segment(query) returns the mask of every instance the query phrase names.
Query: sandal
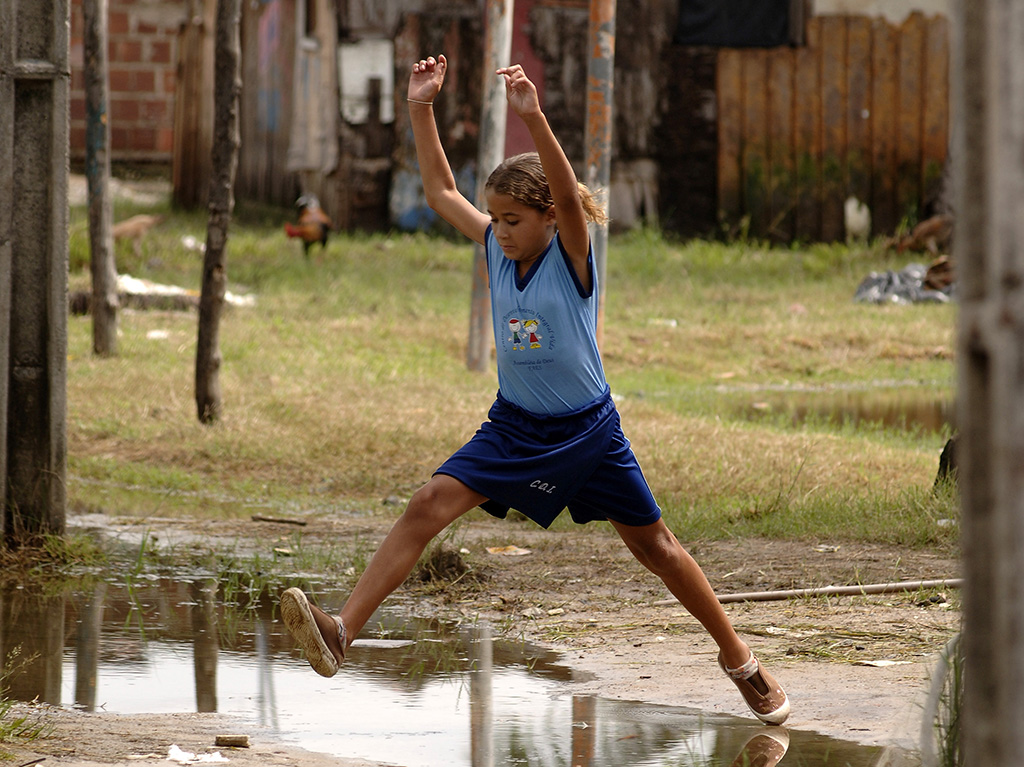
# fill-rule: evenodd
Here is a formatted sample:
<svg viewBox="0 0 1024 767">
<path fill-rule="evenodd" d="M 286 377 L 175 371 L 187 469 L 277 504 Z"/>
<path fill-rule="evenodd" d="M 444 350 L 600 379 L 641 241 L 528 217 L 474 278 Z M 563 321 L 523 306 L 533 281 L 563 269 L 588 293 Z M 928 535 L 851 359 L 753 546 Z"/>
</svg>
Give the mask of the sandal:
<svg viewBox="0 0 1024 767">
<path fill-rule="evenodd" d="M 346 628 L 340 617 L 330 616 L 310 603 L 305 594 L 299 588 L 288 588 L 280 598 L 281 617 L 296 642 L 304 651 L 307 659 L 314 671 L 324 677 L 332 677 L 337 673 L 340 663 L 328 646 L 313 614 L 314 609 L 337 624 L 340 643 L 342 660 L 344 660 L 347 638 Z"/>
<path fill-rule="evenodd" d="M 761 667 L 752 652 L 747 662 L 737 669 L 731 669 L 726 666 L 719 653 L 718 662 L 723 671 L 733 680 L 751 711 L 760 720 L 769 724 L 780 725 L 789 717 L 790 705 L 786 693 L 774 678 Z"/>
</svg>

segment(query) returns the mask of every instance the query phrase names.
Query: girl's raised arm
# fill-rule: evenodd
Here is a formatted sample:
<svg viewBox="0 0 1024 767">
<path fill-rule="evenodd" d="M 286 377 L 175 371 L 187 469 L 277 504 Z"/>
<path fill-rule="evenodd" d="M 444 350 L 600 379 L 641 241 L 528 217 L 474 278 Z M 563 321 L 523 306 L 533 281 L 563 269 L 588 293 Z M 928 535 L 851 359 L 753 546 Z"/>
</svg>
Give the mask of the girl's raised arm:
<svg viewBox="0 0 1024 767">
<path fill-rule="evenodd" d="M 574 170 L 553 133 L 541 108 L 535 85 L 528 79 L 521 65 L 515 65 L 498 69 L 497 73 L 505 78 L 508 103 L 524 122 L 530 133 L 544 170 L 554 203 L 558 232 L 566 253 L 570 259 L 583 286 L 588 289 L 592 287 L 591 274 L 586 262 L 591 248 L 586 215 L 581 201 L 578 182 Z"/>
<path fill-rule="evenodd" d="M 427 202 L 440 216 L 471 240 L 483 244 L 490 219 L 488 215 L 480 211 L 459 191 L 438 134 L 432 104 L 442 87 L 447 66 L 447 59 L 441 54 L 437 59 L 429 57 L 413 64 L 408 86 L 407 96 L 420 173 Z"/>
</svg>

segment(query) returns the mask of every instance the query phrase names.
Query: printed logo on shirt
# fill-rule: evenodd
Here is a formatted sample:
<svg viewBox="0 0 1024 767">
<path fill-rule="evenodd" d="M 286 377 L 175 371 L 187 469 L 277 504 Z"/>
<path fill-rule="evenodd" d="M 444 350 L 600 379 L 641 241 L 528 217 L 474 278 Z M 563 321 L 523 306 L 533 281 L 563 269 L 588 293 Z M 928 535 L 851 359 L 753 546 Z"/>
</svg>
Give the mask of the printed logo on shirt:
<svg viewBox="0 0 1024 767">
<path fill-rule="evenodd" d="M 553 351 L 555 336 L 554 331 L 541 315 L 530 316 L 518 313 L 510 313 L 503 319 L 507 330 L 501 337 L 503 352 L 534 352 L 540 350 Z"/>
<path fill-rule="evenodd" d="M 551 495 L 556 489 L 556 485 L 551 483 L 541 481 L 538 479 L 530 482 L 530 487 L 537 490 Z"/>
</svg>

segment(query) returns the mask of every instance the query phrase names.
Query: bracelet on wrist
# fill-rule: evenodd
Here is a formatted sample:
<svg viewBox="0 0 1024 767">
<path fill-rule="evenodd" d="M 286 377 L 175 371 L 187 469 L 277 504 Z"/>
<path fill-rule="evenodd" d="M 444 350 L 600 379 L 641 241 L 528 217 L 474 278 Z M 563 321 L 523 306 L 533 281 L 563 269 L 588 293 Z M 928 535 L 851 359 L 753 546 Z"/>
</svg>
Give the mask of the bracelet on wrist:
<svg viewBox="0 0 1024 767">
<path fill-rule="evenodd" d="M 434 101 L 429 101 L 419 100 L 410 98 L 406 98 L 408 102 L 413 103 L 427 105 L 432 105 Z"/>
</svg>

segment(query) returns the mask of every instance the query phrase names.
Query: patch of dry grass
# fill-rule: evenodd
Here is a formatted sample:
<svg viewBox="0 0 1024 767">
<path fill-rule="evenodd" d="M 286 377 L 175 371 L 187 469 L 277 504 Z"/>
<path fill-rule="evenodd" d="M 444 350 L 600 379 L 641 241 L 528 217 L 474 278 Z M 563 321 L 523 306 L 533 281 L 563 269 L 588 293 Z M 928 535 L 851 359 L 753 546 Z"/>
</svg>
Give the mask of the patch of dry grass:
<svg viewBox="0 0 1024 767">
<path fill-rule="evenodd" d="M 69 494 L 74 506 L 145 514 L 170 513 L 248 514 L 253 506 L 375 508 L 388 496 L 406 497 L 482 422 L 497 387 L 495 374 L 468 373 L 463 363 L 469 312 L 469 246 L 424 236 L 335 237 L 325 254 L 307 263 L 273 222 L 234 227 L 227 264 L 232 288 L 254 290 L 257 306 L 228 310 L 221 327 L 223 419 L 211 427 L 198 423 L 193 398 L 196 316 L 182 313 L 122 311 L 119 357 L 103 360 L 91 356 L 91 319 L 73 316 L 69 326 Z M 768 250 L 754 246 L 670 242 L 648 232 L 612 239 L 603 347 L 609 381 L 620 396 L 625 428 L 666 513 L 698 522 L 701 535 L 726 535 L 738 530 L 785 535 L 816 535 L 811 506 L 858 507 L 876 515 L 903 491 L 929 492 L 941 443 L 939 436 L 766 421 L 754 423 L 735 413 L 735 392 L 769 388 L 834 387 L 896 381 L 948 393 L 952 384 L 953 307 L 877 307 L 852 304 L 853 289 L 867 271 L 887 262 L 885 254 L 842 249 Z M 177 243 L 184 232 L 202 233 L 197 218 L 173 215 L 145 246 L 145 261 L 128 265 L 136 275 L 194 287 L 199 259 Z M 866 524 L 848 528 L 851 535 L 871 535 Z"/>
</svg>

